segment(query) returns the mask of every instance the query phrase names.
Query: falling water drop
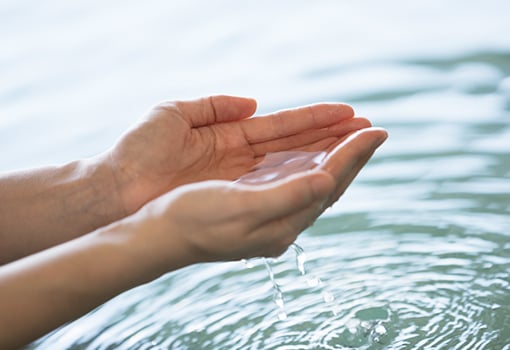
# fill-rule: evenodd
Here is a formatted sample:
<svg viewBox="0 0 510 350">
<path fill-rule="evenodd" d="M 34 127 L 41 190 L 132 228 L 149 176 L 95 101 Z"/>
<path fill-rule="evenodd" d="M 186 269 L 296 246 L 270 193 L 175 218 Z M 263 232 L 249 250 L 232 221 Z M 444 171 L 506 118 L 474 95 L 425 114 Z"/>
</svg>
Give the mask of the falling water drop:
<svg viewBox="0 0 510 350">
<path fill-rule="evenodd" d="M 325 303 L 329 305 L 331 308 L 332 313 L 336 316 L 338 313 L 336 306 L 332 305 L 335 300 L 334 296 L 327 288 L 323 283 L 320 278 L 316 277 L 317 276 L 307 274 L 305 267 L 305 263 L 307 259 L 307 257 L 302 247 L 293 242 L 292 247 L 296 255 L 296 265 L 301 275 L 306 277 L 306 282 L 309 287 L 313 287 L 322 286 L 322 297 Z"/>
<path fill-rule="evenodd" d="M 334 295 L 330 292 L 329 291 L 325 291 L 322 293 L 324 301 L 327 303 L 331 303 L 336 300 L 335 299 Z"/>
<path fill-rule="evenodd" d="M 246 259 L 242 259 L 241 261 L 244 265 L 246 268 L 250 269 L 254 267 L 255 266 L 252 260 Z"/>
<path fill-rule="evenodd" d="M 372 331 L 371 338 L 372 336 L 372 341 L 376 343 L 383 343 L 386 335 L 387 335 L 387 330 L 382 323 L 377 323 L 374 327 Z"/>
<path fill-rule="evenodd" d="M 264 264 L 268 273 L 270 280 L 272 284 L 273 292 L 273 302 L 277 305 L 278 309 L 278 318 L 282 321 L 286 319 L 287 315 L 285 309 L 285 302 L 282 290 L 275 280 L 274 273 L 270 264 L 269 263 L 268 259 L 264 258 Z"/>
<path fill-rule="evenodd" d="M 326 152 L 297 152 L 278 152 L 266 154 L 263 160 L 248 173 L 239 178 L 236 182 L 247 184 L 261 184 L 270 182 L 284 178 L 289 175 L 296 172 L 308 170 L 313 168 L 322 162 L 326 155 Z M 282 290 L 276 282 L 272 268 L 267 259 L 263 260 L 271 282 L 273 290 L 273 301 L 278 307 L 278 318 L 284 321 L 287 317 L 285 310 L 285 303 Z M 291 244 L 296 254 L 296 265 L 301 275 L 306 277 L 306 282 L 309 287 L 316 287 L 322 284 L 322 281 L 317 277 L 306 273 L 305 264 L 307 257 L 303 249 L 298 244 Z M 334 300 L 331 293 L 323 292 L 323 299 L 328 303 Z M 255 265 L 249 260 L 241 260 L 247 268 L 251 268 Z"/>
<path fill-rule="evenodd" d="M 273 299 L 275 303 L 279 308 L 283 309 L 285 305 L 284 306 L 284 301 L 283 294 L 278 286 L 279 285 L 274 285 L 275 289 L 274 287 Z"/>
<path fill-rule="evenodd" d="M 306 274 L 305 266 L 304 265 L 307 259 L 307 257 L 302 247 L 301 247 L 295 243 L 291 244 L 295 252 L 296 256 L 296 264 L 298 269 L 302 276 Z"/>
<path fill-rule="evenodd" d="M 307 274 L 307 272 L 305 268 L 305 263 L 307 260 L 307 256 L 302 247 L 295 243 L 291 245 L 295 253 L 296 257 L 296 265 L 298 270 L 302 276 L 306 276 L 307 278 L 307 284 L 312 287 L 313 286 L 317 286 L 321 282 L 319 278 L 312 275 Z"/>
<path fill-rule="evenodd" d="M 309 276 L 306 280 L 307 285 L 310 287 L 315 287 L 321 284 L 321 282 L 320 278 L 313 276 Z"/>
</svg>

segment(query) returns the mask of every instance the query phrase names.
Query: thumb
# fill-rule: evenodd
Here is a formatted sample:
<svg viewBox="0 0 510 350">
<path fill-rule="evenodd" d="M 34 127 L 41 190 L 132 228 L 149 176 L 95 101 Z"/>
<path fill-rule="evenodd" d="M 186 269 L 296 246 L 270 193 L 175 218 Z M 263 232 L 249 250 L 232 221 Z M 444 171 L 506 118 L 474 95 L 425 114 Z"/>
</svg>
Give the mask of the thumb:
<svg viewBox="0 0 510 350">
<path fill-rule="evenodd" d="M 184 118 L 187 119 L 191 127 L 197 127 L 210 125 L 216 123 L 221 123 L 239 120 L 249 117 L 254 114 L 257 106 L 256 100 L 249 98 L 239 97 L 224 95 L 216 95 L 189 101 L 180 101 L 175 103 L 181 112 Z"/>
</svg>

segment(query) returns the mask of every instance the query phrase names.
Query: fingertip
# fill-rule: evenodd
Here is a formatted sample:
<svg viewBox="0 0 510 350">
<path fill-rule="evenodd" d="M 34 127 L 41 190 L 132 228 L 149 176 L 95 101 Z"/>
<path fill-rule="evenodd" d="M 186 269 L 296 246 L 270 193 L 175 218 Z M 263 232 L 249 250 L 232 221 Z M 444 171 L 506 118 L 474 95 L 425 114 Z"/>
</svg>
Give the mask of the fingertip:
<svg viewBox="0 0 510 350">
<path fill-rule="evenodd" d="M 257 101 L 253 98 L 237 96 L 227 95 L 215 95 L 210 97 L 216 111 L 218 113 L 228 114 L 227 119 L 241 119 L 246 118 L 253 115 L 257 108 Z"/>
<path fill-rule="evenodd" d="M 336 104 L 331 104 L 336 107 L 336 114 L 340 115 L 343 119 L 353 118 L 355 116 L 355 112 L 354 108 L 350 105 L 345 103 L 334 103 Z"/>
<path fill-rule="evenodd" d="M 257 100 L 253 98 L 243 97 L 244 100 L 247 105 L 247 110 L 249 111 L 248 116 L 250 116 L 254 115 L 257 109 L 258 105 L 258 104 Z"/>
<path fill-rule="evenodd" d="M 247 109 L 249 107 L 254 110 L 252 111 L 254 112 L 257 107 L 257 103 L 256 99 L 249 97 L 243 96 L 223 95 L 224 96 L 228 98 L 236 100 L 236 103 L 244 105 Z"/>
<path fill-rule="evenodd" d="M 350 105 L 348 104 L 343 103 L 339 104 L 341 105 L 343 109 L 345 114 L 352 116 L 355 116 L 355 112 L 354 108 Z"/>
<path fill-rule="evenodd" d="M 379 127 L 372 127 L 367 129 L 372 135 L 370 135 L 374 138 L 372 146 L 375 148 L 379 147 L 382 143 L 384 143 L 388 137 L 388 133 L 386 129 Z"/>
<path fill-rule="evenodd" d="M 368 144 L 373 147 L 377 147 L 381 144 L 386 140 L 388 136 L 388 132 L 384 128 L 371 126 L 371 127 L 361 129 L 356 131 L 349 136 L 343 143 L 351 142 L 355 140 L 361 144 Z"/>
<path fill-rule="evenodd" d="M 359 124 L 359 129 L 369 128 L 372 127 L 372 122 L 368 119 L 364 117 L 358 116 L 352 118 L 353 122 L 355 122 L 358 126 Z"/>
<path fill-rule="evenodd" d="M 385 129 L 376 127 L 370 127 L 364 129 L 358 130 L 352 133 L 332 150 L 328 154 L 324 160 L 319 166 L 322 170 L 329 172 L 338 181 L 353 172 L 357 172 L 362 165 L 388 137 L 388 133 Z"/>
<path fill-rule="evenodd" d="M 257 104 L 258 104 L 256 99 L 255 98 L 247 97 L 238 97 L 244 100 L 253 110 L 253 114 L 257 108 Z"/>
</svg>

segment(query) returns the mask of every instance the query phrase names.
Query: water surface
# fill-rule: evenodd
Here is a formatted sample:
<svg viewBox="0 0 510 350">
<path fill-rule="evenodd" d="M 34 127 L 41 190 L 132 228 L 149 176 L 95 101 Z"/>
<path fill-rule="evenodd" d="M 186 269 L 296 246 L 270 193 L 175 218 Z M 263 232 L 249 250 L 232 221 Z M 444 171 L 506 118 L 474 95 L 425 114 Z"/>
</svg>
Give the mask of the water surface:
<svg viewBox="0 0 510 350">
<path fill-rule="evenodd" d="M 285 297 L 287 320 L 279 321 L 267 272 L 259 260 L 251 270 L 239 262 L 191 266 L 127 292 L 28 347 L 38 349 L 510 349 L 510 43 L 507 1 L 468 2 L 459 0 L 403 1 L 278 1 L 171 1 L 112 1 L 37 2 L 26 0 L 0 3 L 0 170 L 4 170 L 72 160 L 102 151 L 147 108 L 160 100 L 193 97 L 214 93 L 247 95 L 259 99 L 259 113 L 319 101 L 342 101 L 351 103 L 359 113 L 389 130 L 390 138 L 340 201 L 297 240 L 307 253 L 306 269 L 320 278 L 334 297 L 334 303 L 324 303 L 320 286 L 310 287 L 295 265 L 295 256 L 291 250 L 271 265 Z"/>
</svg>

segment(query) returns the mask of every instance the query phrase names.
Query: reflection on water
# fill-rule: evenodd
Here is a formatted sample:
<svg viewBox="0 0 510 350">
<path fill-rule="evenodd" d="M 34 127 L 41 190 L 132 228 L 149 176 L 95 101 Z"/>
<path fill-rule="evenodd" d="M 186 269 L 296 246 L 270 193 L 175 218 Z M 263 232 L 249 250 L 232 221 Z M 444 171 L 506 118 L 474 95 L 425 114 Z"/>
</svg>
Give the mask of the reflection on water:
<svg viewBox="0 0 510 350">
<path fill-rule="evenodd" d="M 104 1 L 47 2 L 43 5 L 29 0 L 0 3 L 0 76 L 0 117 L 1 169 L 30 166 L 88 156 L 104 149 L 147 107 L 162 99 L 188 97 L 220 92 L 253 96 L 259 100 L 262 111 L 325 100 L 350 101 L 359 113 L 389 130 L 390 138 L 338 204 L 332 208 L 297 241 L 307 251 L 307 269 L 327 284 L 336 312 L 323 300 L 319 285 L 310 285 L 295 267 L 294 254 L 289 251 L 271 266 L 285 296 L 287 319 L 279 322 L 272 300 L 271 286 L 262 263 L 248 269 L 241 263 L 208 264 L 188 267 L 124 294 L 30 346 L 35 349 L 436 349 L 510 349 L 510 112 L 510 43 L 507 1 L 466 2 L 461 0 L 410 2 L 399 1 L 315 2 L 295 1 L 197 2 L 151 0 L 146 2 Z"/>
</svg>

